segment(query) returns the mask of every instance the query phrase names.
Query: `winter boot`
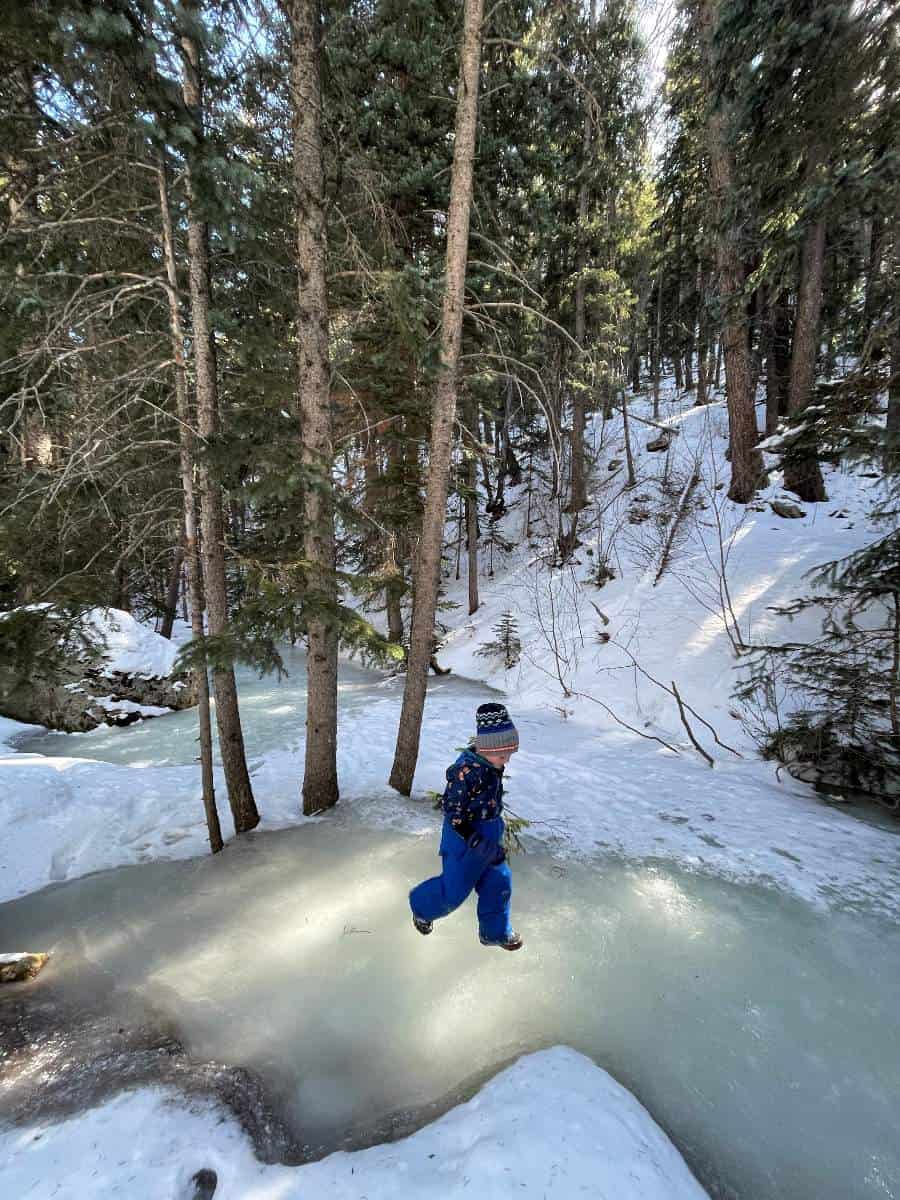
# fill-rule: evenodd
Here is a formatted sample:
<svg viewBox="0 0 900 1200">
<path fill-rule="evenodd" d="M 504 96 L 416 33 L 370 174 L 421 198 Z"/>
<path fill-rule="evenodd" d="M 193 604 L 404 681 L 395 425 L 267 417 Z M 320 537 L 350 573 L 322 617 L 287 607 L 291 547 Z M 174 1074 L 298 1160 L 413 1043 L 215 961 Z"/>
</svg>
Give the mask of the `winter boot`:
<svg viewBox="0 0 900 1200">
<path fill-rule="evenodd" d="M 514 951 L 523 947 L 523 939 L 514 931 L 510 931 L 509 935 L 504 940 L 498 941 L 487 940 L 484 936 L 479 935 L 479 939 L 482 945 L 501 948 L 510 951 Z"/>
<path fill-rule="evenodd" d="M 431 933 L 433 929 L 433 921 L 424 920 L 413 913 L 412 917 L 413 925 L 418 932 L 423 935 L 427 935 Z"/>
</svg>

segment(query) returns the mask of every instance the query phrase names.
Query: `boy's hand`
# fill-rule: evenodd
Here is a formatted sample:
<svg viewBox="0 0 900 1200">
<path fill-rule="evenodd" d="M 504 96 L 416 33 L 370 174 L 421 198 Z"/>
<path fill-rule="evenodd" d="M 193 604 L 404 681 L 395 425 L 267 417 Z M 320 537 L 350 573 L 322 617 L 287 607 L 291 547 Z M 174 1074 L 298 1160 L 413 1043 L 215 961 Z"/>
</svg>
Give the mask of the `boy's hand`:
<svg viewBox="0 0 900 1200">
<path fill-rule="evenodd" d="M 499 843 L 483 837 L 480 833 L 475 832 L 467 839 L 467 846 L 478 854 L 489 865 L 495 866 L 501 864 L 506 858 L 505 850 Z"/>
</svg>

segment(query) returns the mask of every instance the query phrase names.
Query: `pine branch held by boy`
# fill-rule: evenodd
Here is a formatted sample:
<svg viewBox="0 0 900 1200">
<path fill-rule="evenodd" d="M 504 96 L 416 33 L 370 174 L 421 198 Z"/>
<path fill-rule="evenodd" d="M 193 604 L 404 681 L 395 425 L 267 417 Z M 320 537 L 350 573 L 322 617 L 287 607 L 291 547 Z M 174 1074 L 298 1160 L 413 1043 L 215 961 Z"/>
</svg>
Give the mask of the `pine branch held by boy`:
<svg viewBox="0 0 900 1200">
<path fill-rule="evenodd" d="M 480 943 L 512 951 L 521 948 L 523 941 L 510 925 L 511 873 L 503 846 L 503 771 L 519 744 L 518 733 L 504 705 L 489 702 L 477 708 L 475 748 L 464 750 L 446 772 L 447 782 L 442 801 L 444 816 L 439 852 L 442 862 L 441 874 L 419 884 L 409 894 L 414 926 L 423 936 L 432 933 L 434 921 L 457 910 L 474 890 L 476 896 Z"/>
</svg>

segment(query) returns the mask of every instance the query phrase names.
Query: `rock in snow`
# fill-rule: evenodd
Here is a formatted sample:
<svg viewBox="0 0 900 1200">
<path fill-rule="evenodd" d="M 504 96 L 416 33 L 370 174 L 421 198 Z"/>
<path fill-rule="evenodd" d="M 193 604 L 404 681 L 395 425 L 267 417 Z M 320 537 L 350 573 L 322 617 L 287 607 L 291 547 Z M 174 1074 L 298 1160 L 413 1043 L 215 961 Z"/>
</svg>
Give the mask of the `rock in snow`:
<svg viewBox="0 0 900 1200">
<path fill-rule="evenodd" d="M 216 1199 L 229 1200 L 254 1196 L 285 1200 L 377 1200 L 510 1200 L 527 1195 L 563 1200 L 586 1195 L 596 1200 L 704 1200 L 707 1196 L 673 1145 L 636 1098 L 590 1060 L 568 1047 L 559 1046 L 524 1057 L 490 1081 L 473 1098 L 404 1140 L 352 1153 L 339 1152 L 300 1168 L 261 1164 L 238 1125 L 213 1104 L 193 1104 L 164 1089 L 145 1089 L 120 1095 L 112 1101 L 63 1122 L 0 1133 L 0 1193 L 11 1196 L 33 1195 L 176 1197 L 194 1194 L 198 1173 L 217 1178 Z"/>
<path fill-rule="evenodd" d="M 50 956 L 46 953 L 15 952 L 17 953 L 0 954 L 0 984 L 24 981 L 36 977 Z"/>
<path fill-rule="evenodd" d="M 805 510 L 795 503 L 789 501 L 774 499 L 769 502 L 772 510 L 776 515 L 786 519 L 797 519 L 805 517 Z"/>
</svg>

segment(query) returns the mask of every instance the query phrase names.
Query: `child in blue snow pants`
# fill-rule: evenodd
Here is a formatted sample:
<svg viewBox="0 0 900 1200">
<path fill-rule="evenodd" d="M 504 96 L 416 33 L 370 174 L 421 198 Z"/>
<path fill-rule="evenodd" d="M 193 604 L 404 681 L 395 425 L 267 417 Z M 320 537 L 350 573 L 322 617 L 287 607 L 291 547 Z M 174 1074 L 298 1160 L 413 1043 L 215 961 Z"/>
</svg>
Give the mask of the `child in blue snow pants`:
<svg viewBox="0 0 900 1200">
<path fill-rule="evenodd" d="M 409 893 L 414 927 L 422 934 L 431 934 L 434 921 L 456 910 L 475 890 L 481 944 L 515 951 L 524 944 L 510 923 L 511 874 L 503 848 L 504 824 L 502 818 L 503 770 L 518 746 L 518 734 L 503 704 L 483 704 L 476 711 L 476 736 L 474 749 L 465 750 L 446 772 L 447 785 L 442 800 L 444 821 L 439 851 L 442 862 L 441 874 L 422 882 Z"/>
</svg>

